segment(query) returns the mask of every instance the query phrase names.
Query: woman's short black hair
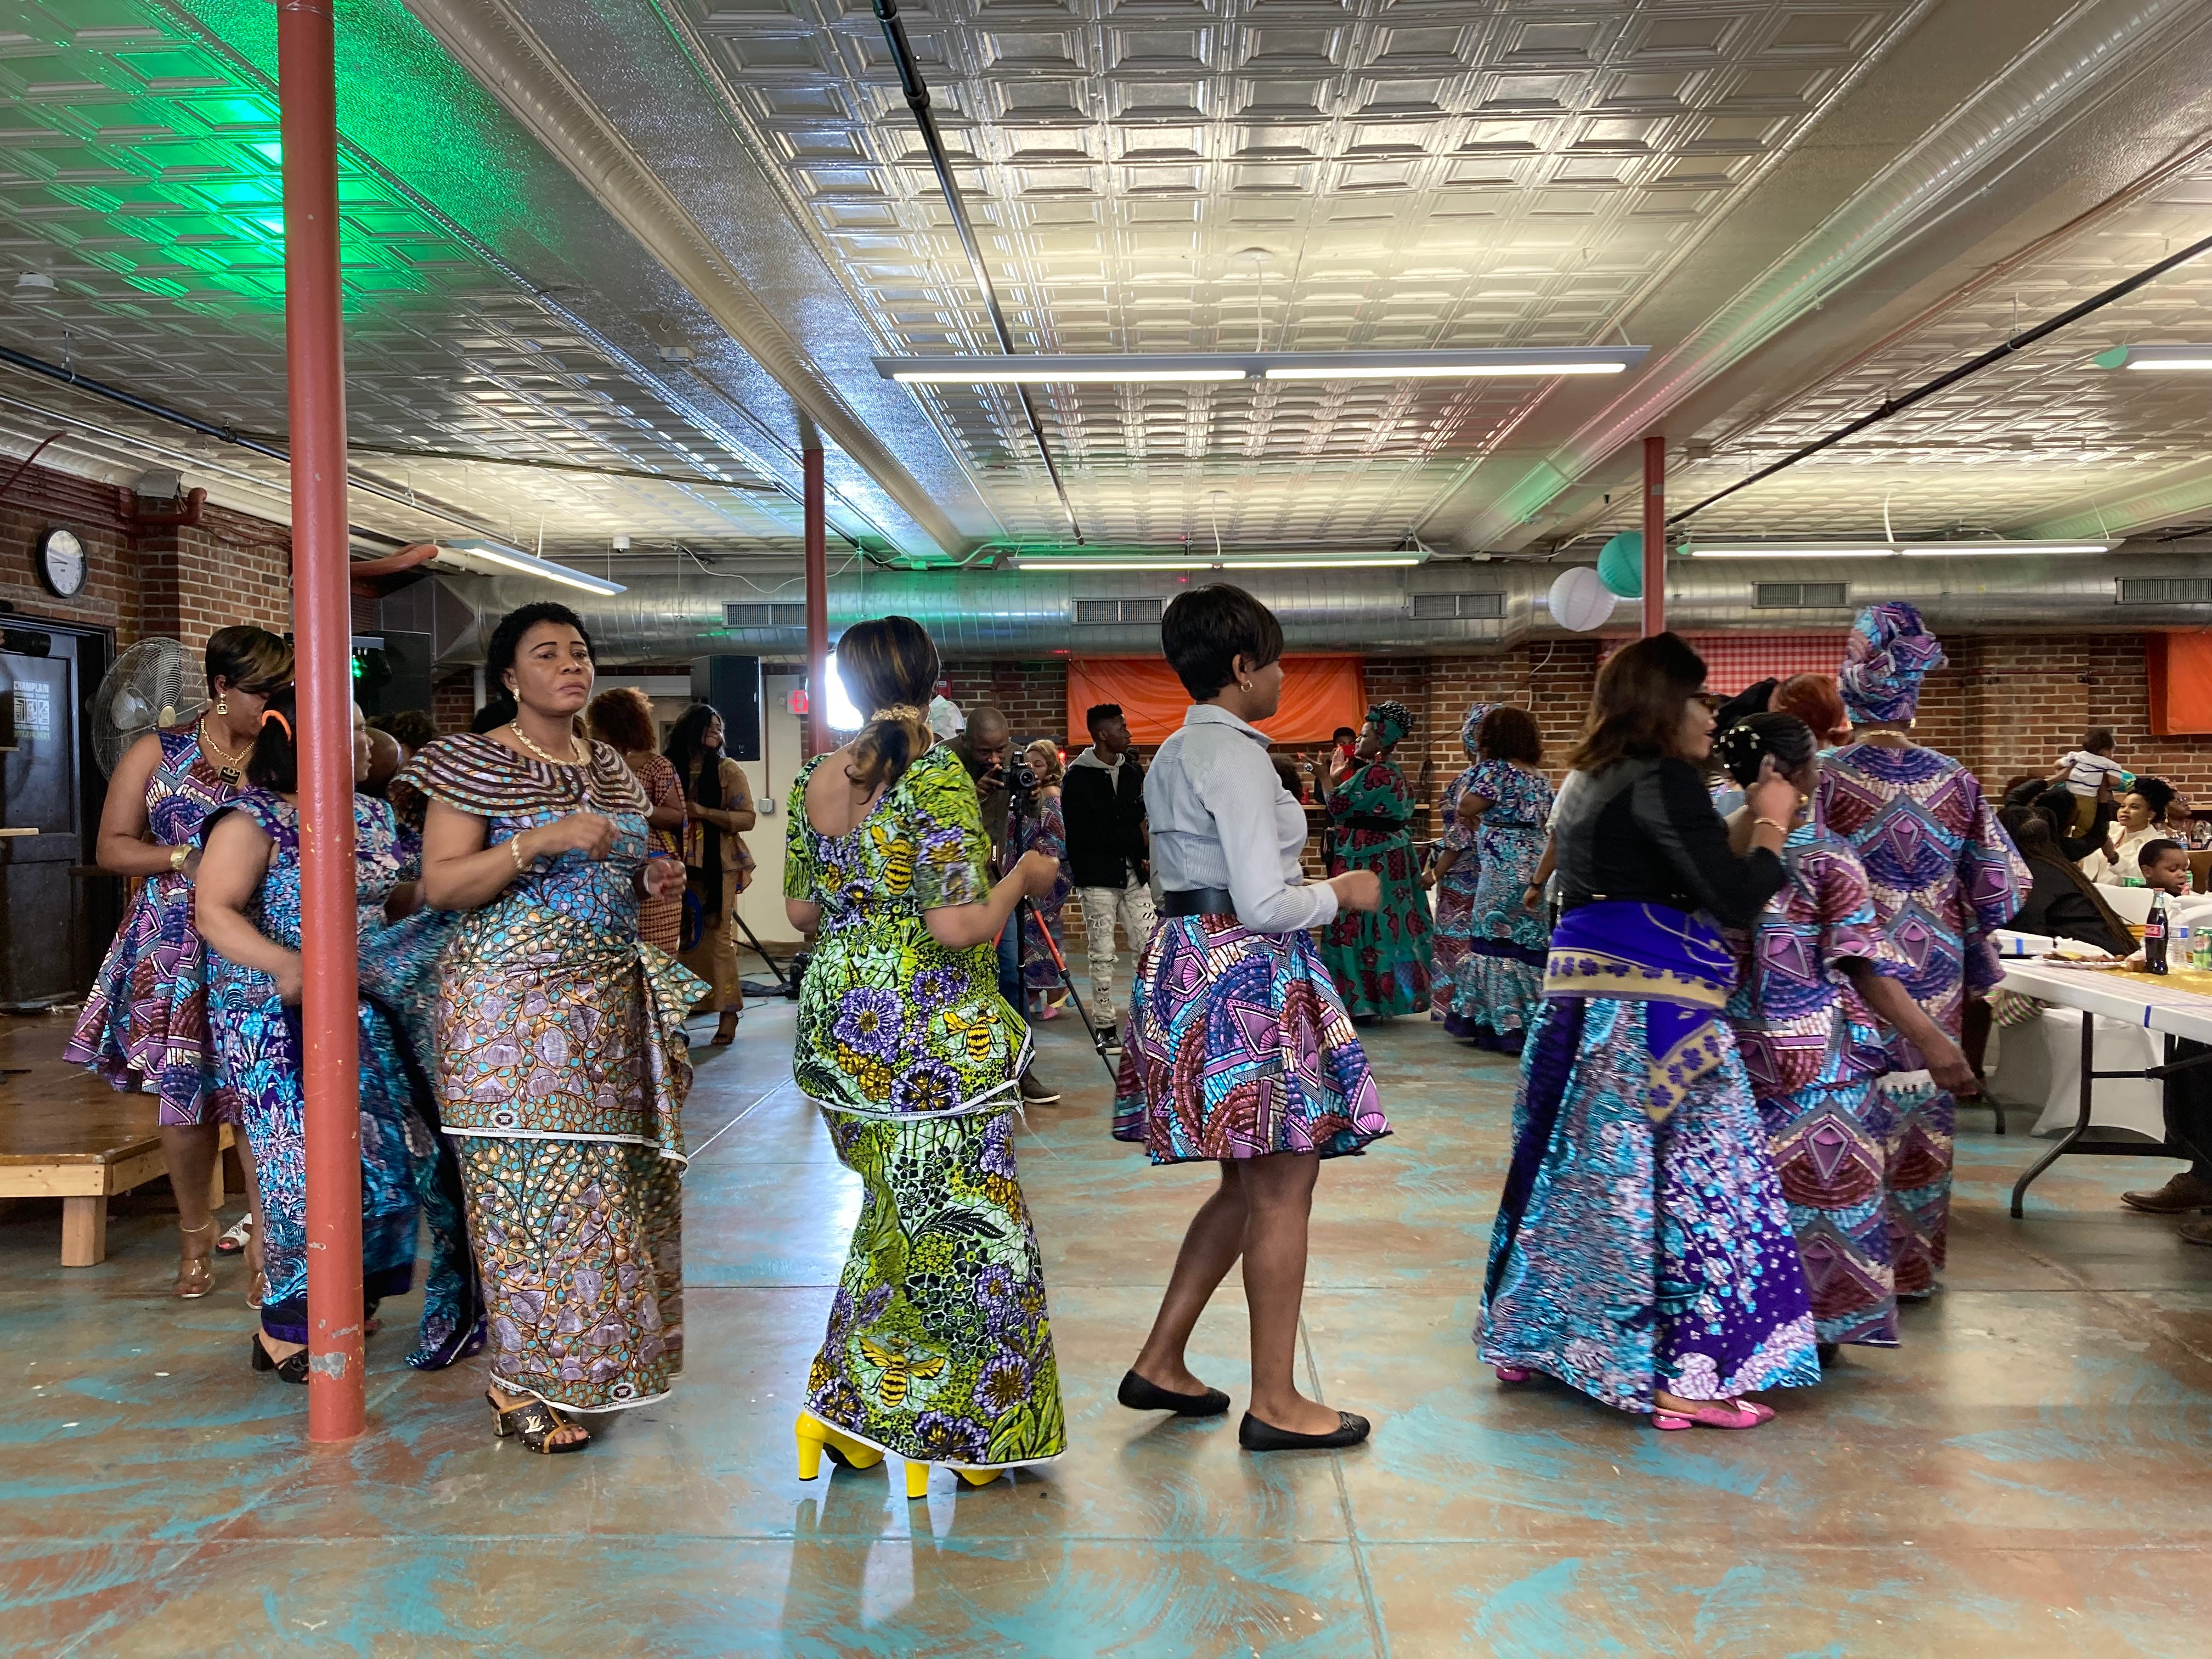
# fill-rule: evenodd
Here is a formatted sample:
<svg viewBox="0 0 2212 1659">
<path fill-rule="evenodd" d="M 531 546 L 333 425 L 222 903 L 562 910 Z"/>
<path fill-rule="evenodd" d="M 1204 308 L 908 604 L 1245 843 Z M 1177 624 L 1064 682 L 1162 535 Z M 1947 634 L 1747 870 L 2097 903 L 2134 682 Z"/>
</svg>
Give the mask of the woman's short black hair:
<svg viewBox="0 0 2212 1659">
<path fill-rule="evenodd" d="M 521 606 L 503 617 L 495 629 L 487 649 L 486 686 L 494 696 L 505 691 L 504 676 L 513 669 L 521 639 L 532 627 L 549 623 L 571 627 L 582 637 L 588 653 L 597 658 L 591 637 L 580 618 L 571 608 L 557 602 L 542 601 Z"/>
<path fill-rule="evenodd" d="M 1764 757 L 1772 755 L 1783 776 L 1794 775 L 1818 753 L 1818 739 L 1809 725 L 1794 714 L 1764 712 L 1751 714 L 1732 724 L 1715 739 L 1713 754 L 1737 784 L 1747 788 L 1758 779 Z"/>
<path fill-rule="evenodd" d="M 417 750 L 436 739 L 439 732 L 432 716 L 427 710 L 410 709 L 377 715 L 369 720 L 370 726 L 386 732 L 406 750 Z"/>
<path fill-rule="evenodd" d="M 1477 749 L 1485 758 L 1504 760 L 1535 767 L 1542 763 L 1543 751 L 1540 731 L 1531 712 L 1509 704 L 1491 709 L 1478 726 L 1476 736 Z"/>
<path fill-rule="evenodd" d="M 283 794 L 293 794 L 298 792 L 297 688 L 287 684 L 270 694 L 244 770 L 246 781 L 255 787 Z"/>
<path fill-rule="evenodd" d="M 1164 653 L 1188 694 L 1198 702 L 1210 701 L 1235 679 L 1235 659 L 1242 655 L 1252 667 L 1261 667 L 1280 659 L 1285 641 L 1279 619 L 1263 605 L 1241 588 L 1225 584 L 1211 584 L 1186 590 L 1168 605 L 1161 623 Z"/>
<path fill-rule="evenodd" d="M 204 665 L 209 692 L 213 696 L 217 678 L 238 690 L 257 695 L 265 694 L 291 682 L 295 670 L 293 647 L 279 635 L 259 627 L 242 624 L 220 629 L 210 635 L 204 649 Z"/>
<path fill-rule="evenodd" d="M 2169 784 L 2156 777 L 2138 776 L 2125 793 L 2141 796 L 2151 808 L 2155 819 L 2162 821 L 2178 792 Z"/>
</svg>

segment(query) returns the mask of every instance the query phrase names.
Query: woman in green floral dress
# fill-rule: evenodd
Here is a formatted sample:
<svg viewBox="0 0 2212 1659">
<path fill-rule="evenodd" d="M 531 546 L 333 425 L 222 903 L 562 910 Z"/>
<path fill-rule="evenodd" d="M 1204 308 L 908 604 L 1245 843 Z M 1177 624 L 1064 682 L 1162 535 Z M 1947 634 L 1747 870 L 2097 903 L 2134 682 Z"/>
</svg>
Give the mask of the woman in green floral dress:
<svg viewBox="0 0 2212 1659">
<path fill-rule="evenodd" d="M 1033 852 L 994 885 L 975 790 L 956 755 L 931 743 L 923 713 L 939 671 L 937 650 L 918 623 L 895 617 L 849 628 L 839 641 L 838 667 L 857 706 L 873 711 L 859 738 L 804 768 L 789 796 L 785 892 L 792 924 L 817 939 L 800 995 L 793 1073 L 801 1091 L 823 1111 L 838 1157 L 864 1181 L 864 1203 L 797 1427 L 801 1478 L 813 1478 L 823 1450 L 847 1467 L 872 1467 L 887 1449 L 906 1460 L 908 1496 L 922 1495 L 931 1463 L 953 1464 L 972 1484 L 1061 1453 L 1066 1434 L 1038 1250 L 1015 1169 L 1012 1133 L 1030 1036 L 997 990 L 994 943 L 1021 898 L 1047 894 L 1060 876 L 1056 861 Z"/>
</svg>

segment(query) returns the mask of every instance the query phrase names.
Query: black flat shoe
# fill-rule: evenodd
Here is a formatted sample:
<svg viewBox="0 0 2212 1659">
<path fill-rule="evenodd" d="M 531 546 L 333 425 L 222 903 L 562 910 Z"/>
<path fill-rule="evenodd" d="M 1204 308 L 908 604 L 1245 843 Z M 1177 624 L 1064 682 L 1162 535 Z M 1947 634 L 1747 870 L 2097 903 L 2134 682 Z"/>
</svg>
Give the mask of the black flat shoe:
<svg viewBox="0 0 2212 1659">
<path fill-rule="evenodd" d="M 1322 1434 L 1304 1434 L 1281 1430 L 1246 1413 L 1238 1428 L 1240 1447 L 1251 1451 L 1338 1449 L 1356 1445 L 1367 1438 L 1371 1430 L 1368 1420 L 1354 1414 L 1340 1411 L 1338 1429 Z"/>
<path fill-rule="evenodd" d="M 308 1380 L 309 1352 L 303 1347 L 281 1362 L 274 1358 L 256 1334 L 252 1339 L 252 1367 L 255 1372 L 274 1371 L 285 1382 L 303 1386 Z"/>
<path fill-rule="evenodd" d="M 1839 1344 L 1824 1342 L 1816 1345 L 1816 1355 L 1819 1364 L 1825 1370 L 1836 1364 L 1839 1361 L 1840 1351 Z"/>
<path fill-rule="evenodd" d="M 1225 1413 L 1231 1404 L 1230 1397 L 1220 1390 L 1210 1389 L 1199 1395 L 1179 1394 L 1162 1389 L 1132 1370 L 1126 1373 L 1116 1395 L 1120 1405 L 1137 1411 L 1167 1411 L 1183 1417 L 1201 1418 Z"/>
</svg>

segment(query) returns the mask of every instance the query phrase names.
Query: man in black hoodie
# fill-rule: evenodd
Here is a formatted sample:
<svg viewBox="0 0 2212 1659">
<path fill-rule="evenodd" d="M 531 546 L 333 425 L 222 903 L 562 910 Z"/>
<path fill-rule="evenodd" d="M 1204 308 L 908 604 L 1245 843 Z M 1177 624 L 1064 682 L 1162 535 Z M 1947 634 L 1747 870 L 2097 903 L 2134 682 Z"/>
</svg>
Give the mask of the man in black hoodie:
<svg viewBox="0 0 2212 1659">
<path fill-rule="evenodd" d="M 1080 900 L 1087 938 L 1092 1019 L 1119 1042 L 1114 996 L 1116 922 L 1127 938 L 1133 956 L 1142 951 L 1153 928 L 1154 913 L 1150 894 L 1143 771 L 1134 757 L 1122 709 L 1116 704 L 1100 704 L 1085 711 L 1092 744 L 1069 763 L 1062 785 L 1070 872 Z"/>
</svg>

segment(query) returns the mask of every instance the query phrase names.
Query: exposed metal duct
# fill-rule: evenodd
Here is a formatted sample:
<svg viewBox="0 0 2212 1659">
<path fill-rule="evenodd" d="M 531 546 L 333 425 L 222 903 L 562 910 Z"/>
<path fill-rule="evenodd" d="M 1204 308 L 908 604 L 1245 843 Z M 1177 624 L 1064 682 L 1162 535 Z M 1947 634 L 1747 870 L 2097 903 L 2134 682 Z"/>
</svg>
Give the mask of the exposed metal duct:
<svg viewBox="0 0 2212 1659">
<path fill-rule="evenodd" d="M 2200 586 L 2137 587 L 2136 582 L 2202 583 L 2208 562 L 2201 555 L 2119 553 L 2105 556 L 1814 560 L 1675 560 L 1668 569 L 1668 622 L 1683 632 L 1839 632 L 1864 603 L 1896 599 L 1917 604 L 1936 629 L 1960 635 L 2039 629 L 2073 632 L 2212 626 L 2212 602 L 2177 602 Z M 1207 574 L 866 571 L 830 583 L 831 630 L 894 612 L 921 620 L 950 658 L 1151 654 L 1158 651 L 1158 606 Z M 1471 653 L 1570 635 L 1550 619 L 1547 595 L 1565 564 L 1439 562 L 1410 569 L 1225 572 L 1277 612 L 1292 650 L 1393 653 Z M 803 606 L 765 602 L 752 586 L 689 578 L 636 581 L 621 596 L 574 603 L 607 660 L 672 662 L 714 653 L 804 657 Z M 553 596 L 547 586 L 525 578 L 459 578 L 440 575 L 440 661 L 479 662 L 495 622 L 508 608 Z M 455 600 L 474 618 L 447 625 Z M 1615 621 L 1632 625 L 1632 606 L 1624 604 Z"/>
</svg>

